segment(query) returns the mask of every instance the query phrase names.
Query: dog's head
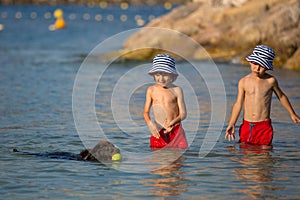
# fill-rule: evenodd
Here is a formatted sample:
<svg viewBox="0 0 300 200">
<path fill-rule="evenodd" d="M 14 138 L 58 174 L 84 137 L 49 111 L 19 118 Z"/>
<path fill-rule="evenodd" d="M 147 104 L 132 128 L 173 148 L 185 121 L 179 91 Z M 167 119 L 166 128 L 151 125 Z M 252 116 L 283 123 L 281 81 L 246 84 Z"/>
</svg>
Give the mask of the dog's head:
<svg viewBox="0 0 300 200">
<path fill-rule="evenodd" d="M 100 161 L 119 160 L 121 160 L 121 157 L 120 150 L 111 143 L 105 140 L 100 140 L 95 146 L 93 149 L 86 149 L 82 151 L 81 151 L 80 155 L 83 160 Z"/>
</svg>

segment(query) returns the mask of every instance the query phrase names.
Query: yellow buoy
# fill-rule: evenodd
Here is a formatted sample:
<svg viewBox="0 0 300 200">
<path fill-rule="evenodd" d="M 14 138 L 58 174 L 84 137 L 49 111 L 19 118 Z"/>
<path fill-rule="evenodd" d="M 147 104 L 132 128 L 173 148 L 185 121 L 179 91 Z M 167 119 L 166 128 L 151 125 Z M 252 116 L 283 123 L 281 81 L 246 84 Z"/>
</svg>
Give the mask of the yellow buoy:
<svg viewBox="0 0 300 200">
<path fill-rule="evenodd" d="M 54 25 L 56 29 L 62 29 L 66 27 L 66 24 L 63 18 L 58 18 L 55 23 Z"/>
<path fill-rule="evenodd" d="M 63 17 L 63 11 L 60 9 L 56 9 L 54 12 L 54 16 L 56 19 L 55 23 L 49 26 L 49 30 L 55 30 L 62 29 L 66 28 L 66 23 Z"/>
<path fill-rule="evenodd" d="M 63 16 L 63 11 L 60 9 L 56 9 L 54 12 L 54 17 L 57 18 L 62 18 Z"/>
</svg>

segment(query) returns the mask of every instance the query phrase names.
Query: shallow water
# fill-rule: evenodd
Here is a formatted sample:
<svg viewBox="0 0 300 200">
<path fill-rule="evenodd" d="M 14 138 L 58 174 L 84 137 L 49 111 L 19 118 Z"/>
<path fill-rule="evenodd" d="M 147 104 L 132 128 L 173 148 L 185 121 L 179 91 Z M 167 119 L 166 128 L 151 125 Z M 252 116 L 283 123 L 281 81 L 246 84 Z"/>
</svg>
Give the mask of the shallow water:
<svg viewBox="0 0 300 200">
<path fill-rule="evenodd" d="M 221 84 L 214 73 L 215 65 L 209 61 L 195 62 L 196 66 L 206 70 L 202 78 L 198 76 L 188 62 L 177 63 L 178 70 L 185 79 L 178 78 L 176 83 L 184 88 L 189 115 L 183 124 L 186 131 L 190 147 L 185 153 L 171 151 L 151 152 L 149 148 L 149 136 L 142 115 L 145 88 L 153 82 L 151 78 L 135 70 L 144 63 L 107 63 L 100 60 L 90 60 L 85 64 L 89 69 L 81 78 L 87 85 L 96 82 L 94 109 L 97 122 L 89 121 L 90 114 L 84 112 L 81 127 L 84 133 L 75 126 L 74 115 L 74 90 L 85 88 L 81 85 L 74 86 L 81 64 L 88 53 L 102 41 L 113 35 L 132 28 L 138 28 L 134 19 L 135 14 L 147 19 L 152 13 L 157 16 L 166 12 L 162 7 L 156 7 L 155 12 L 147 7 L 136 7 L 123 11 L 116 7 L 102 9 L 74 6 L 63 7 L 66 16 L 76 14 L 77 18 L 73 20 L 67 18 L 68 28 L 57 32 L 48 31 L 48 25 L 53 23 L 54 18 L 44 19 L 44 13 L 53 11 L 56 7 L 36 7 L 32 6 L 8 7 L 2 6 L 0 22 L 5 28 L 0 33 L 0 132 L 1 172 L 0 189 L 1 199 L 169 199 L 299 199 L 300 162 L 299 155 L 299 126 L 293 124 L 285 110 L 274 96 L 271 115 L 275 132 L 273 143 L 274 148 L 270 151 L 240 148 L 236 142 L 224 141 L 224 132 L 229 119 L 232 105 L 235 98 L 238 79 L 249 72 L 249 67 L 230 64 L 217 64 L 217 68 L 222 77 Z M 49 152 L 62 151 L 78 153 L 87 146 L 91 146 L 103 135 L 120 148 L 124 154 L 122 162 L 104 164 L 24 155 L 12 152 L 13 148 L 33 152 Z M 271 73 L 276 76 L 283 90 L 289 97 L 296 111 L 300 114 L 300 72 L 276 69 Z M 212 111 L 221 116 L 225 113 L 225 123 L 211 124 Z M 201 148 L 204 142 L 213 149 L 206 155 L 201 157 Z M 107 68 L 99 80 L 94 79 L 93 71 Z M 211 80 L 216 80 L 216 86 L 225 85 L 225 99 L 222 95 L 222 89 L 206 83 Z M 127 13 L 129 17 L 126 23 L 117 20 L 122 12 Z M 104 14 L 103 20 L 99 22 L 93 18 L 98 13 Z M 120 47 L 120 43 L 112 43 L 106 51 Z M 109 13 L 115 16 L 113 21 L 104 20 Z M 87 20 L 80 17 L 88 12 L 91 18 Z M 32 12 L 36 12 L 38 17 L 34 19 L 29 17 Z M 23 13 L 21 20 L 15 17 L 18 12 Z M 221 104 L 216 105 L 211 101 L 212 97 Z M 81 99 L 88 101 L 88 96 L 82 95 Z M 212 136 L 206 139 L 210 127 Z M 218 132 L 214 132 L 220 124 L 222 129 Z M 123 112 L 124 106 L 128 109 Z"/>
</svg>

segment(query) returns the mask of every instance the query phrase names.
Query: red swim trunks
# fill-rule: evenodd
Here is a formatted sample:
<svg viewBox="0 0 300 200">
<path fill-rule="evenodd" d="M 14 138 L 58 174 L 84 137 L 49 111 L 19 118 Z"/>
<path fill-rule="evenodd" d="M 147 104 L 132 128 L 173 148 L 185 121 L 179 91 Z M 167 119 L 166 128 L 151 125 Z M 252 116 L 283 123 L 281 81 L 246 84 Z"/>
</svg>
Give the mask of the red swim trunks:
<svg viewBox="0 0 300 200">
<path fill-rule="evenodd" d="M 271 124 L 271 120 L 268 120 L 260 122 L 249 122 L 245 120 L 243 120 L 243 124 L 241 124 L 239 131 L 240 140 L 238 141 L 241 143 L 245 143 L 257 145 L 271 145 L 273 137 L 273 128 Z"/>
<path fill-rule="evenodd" d="M 171 132 L 167 134 L 164 133 L 164 129 L 160 130 L 160 136 L 159 138 L 155 138 L 155 137 L 151 135 L 150 140 L 150 147 L 153 148 L 162 148 L 166 146 L 170 147 L 181 148 L 187 148 L 188 146 L 186 138 L 185 133 L 181 125 L 182 124 L 176 124 L 178 125 L 174 126 Z"/>
</svg>

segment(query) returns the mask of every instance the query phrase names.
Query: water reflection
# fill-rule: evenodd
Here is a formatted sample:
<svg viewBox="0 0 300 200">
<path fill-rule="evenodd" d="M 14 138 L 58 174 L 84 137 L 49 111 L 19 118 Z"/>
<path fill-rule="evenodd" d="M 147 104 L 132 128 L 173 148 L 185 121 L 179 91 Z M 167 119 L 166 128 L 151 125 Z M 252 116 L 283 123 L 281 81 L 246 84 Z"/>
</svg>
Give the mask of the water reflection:
<svg viewBox="0 0 300 200">
<path fill-rule="evenodd" d="M 232 171 L 235 173 L 237 181 L 243 184 L 245 186 L 241 189 L 237 189 L 238 192 L 251 196 L 251 198 L 260 198 L 264 199 L 265 198 L 276 199 L 277 197 L 273 195 L 275 190 L 276 191 L 284 189 L 274 184 L 275 180 L 274 179 L 276 160 L 272 157 L 271 152 L 272 150 L 261 149 L 259 146 L 245 145 L 240 145 L 238 150 L 234 148 L 230 150 L 241 155 L 242 156 L 237 156 L 231 159 L 232 161 L 237 162 L 238 166 Z"/>
<path fill-rule="evenodd" d="M 181 196 L 181 194 L 187 191 L 187 187 L 188 187 L 187 183 L 184 177 L 183 164 L 182 164 L 185 159 L 182 155 L 178 159 L 162 168 L 151 172 L 154 175 L 158 175 L 156 176 L 152 176 L 144 180 L 143 183 L 146 186 L 150 186 L 151 188 L 150 190 L 151 194 L 149 195 L 165 197 L 176 196 Z"/>
</svg>

